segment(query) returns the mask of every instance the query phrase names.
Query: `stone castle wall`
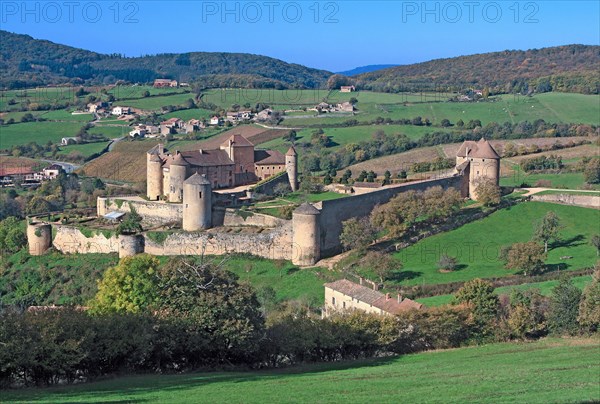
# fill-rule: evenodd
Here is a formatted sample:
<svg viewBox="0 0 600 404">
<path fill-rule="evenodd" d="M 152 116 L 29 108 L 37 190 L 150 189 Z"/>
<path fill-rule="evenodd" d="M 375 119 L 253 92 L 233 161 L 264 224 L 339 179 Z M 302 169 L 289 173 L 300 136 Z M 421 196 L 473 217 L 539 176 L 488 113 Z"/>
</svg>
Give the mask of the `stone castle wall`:
<svg viewBox="0 0 600 404">
<path fill-rule="evenodd" d="M 555 203 L 600 209 L 600 196 L 588 195 L 577 195 L 565 193 L 565 194 L 534 195 L 533 195 L 530 200 L 538 201 Z"/>
<path fill-rule="evenodd" d="M 98 253 L 114 253 L 119 252 L 119 241 L 115 234 L 107 239 L 100 231 L 88 230 L 95 233 L 90 237 L 86 237 L 79 228 L 66 225 L 53 225 L 56 234 L 52 244 L 57 250 L 64 253 L 73 254 L 77 253 L 81 254 Z"/>
<path fill-rule="evenodd" d="M 166 238 L 164 242 L 157 243 L 146 236 L 144 252 L 155 255 L 199 255 L 203 253 L 209 255 L 223 255 L 229 253 L 245 253 L 269 259 L 279 259 L 292 260 L 296 251 L 292 243 L 292 228 L 291 222 L 272 230 L 256 234 L 208 232 L 188 233 L 174 233 Z"/>
<path fill-rule="evenodd" d="M 387 203 L 392 198 L 402 192 L 410 190 L 423 191 L 430 187 L 439 186 L 445 189 L 453 187 L 459 190 L 463 189 L 464 181 L 468 181 L 468 177 L 458 175 L 456 176 L 408 183 L 395 187 L 386 188 L 376 191 L 351 197 L 332 200 L 322 202 L 316 205 L 321 211 L 320 219 L 321 237 L 321 250 L 322 256 L 331 256 L 341 251 L 341 247 L 339 237 L 342 230 L 342 222 L 352 218 L 368 216 L 376 205 Z"/>
<path fill-rule="evenodd" d="M 181 221 L 183 214 L 183 205 L 180 203 L 175 203 L 157 202 L 133 199 L 115 197 L 111 198 L 98 198 L 97 207 L 97 214 L 100 217 L 111 211 L 114 211 L 126 213 L 130 212 L 130 204 L 134 207 L 138 214 L 143 218 L 144 222 L 155 225 L 173 222 Z"/>
</svg>

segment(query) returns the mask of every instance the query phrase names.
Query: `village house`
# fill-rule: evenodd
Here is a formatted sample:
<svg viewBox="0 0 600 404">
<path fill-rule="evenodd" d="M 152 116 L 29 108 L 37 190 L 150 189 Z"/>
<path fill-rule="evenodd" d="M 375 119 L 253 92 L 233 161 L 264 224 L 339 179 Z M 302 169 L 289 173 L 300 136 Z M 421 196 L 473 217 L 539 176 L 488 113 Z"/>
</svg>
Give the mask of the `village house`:
<svg viewBox="0 0 600 404">
<path fill-rule="evenodd" d="M 155 88 L 177 87 L 179 83 L 175 80 L 167 79 L 155 79 L 153 86 Z"/>
<path fill-rule="evenodd" d="M 87 104 L 87 108 L 88 112 L 93 113 L 102 112 L 100 111 L 109 106 L 107 102 L 95 102 L 93 103 L 89 103 Z"/>
<path fill-rule="evenodd" d="M 52 164 L 42 170 L 43 174 L 46 179 L 53 179 L 57 177 L 60 173 L 62 171 L 64 171 L 62 166 L 57 164 Z"/>
<path fill-rule="evenodd" d="M 131 109 L 130 107 L 120 106 L 115 106 L 114 108 L 113 106 L 111 113 L 116 116 L 127 115 L 128 115 L 131 113 Z"/>
<path fill-rule="evenodd" d="M 223 119 L 217 116 L 213 116 L 212 118 L 211 116 L 210 122 L 209 124 L 213 126 L 222 125 L 223 123 Z"/>
<path fill-rule="evenodd" d="M 340 88 L 340 92 L 345 93 L 347 93 L 355 91 L 355 86 L 341 86 Z"/>
<path fill-rule="evenodd" d="M 201 120 L 195 119 L 191 119 L 185 123 L 184 128 L 186 134 L 188 134 L 201 130 L 205 126 L 203 122 Z"/>
<path fill-rule="evenodd" d="M 322 314 L 324 318 L 331 315 L 335 312 L 340 312 L 354 310 L 360 310 L 370 313 L 385 315 L 396 315 L 404 311 L 414 309 L 419 310 L 423 308 L 423 305 L 410 299 L 404 298 L 400 295 L 393 297 L 388 293 L 384 294 L 378 291 L 376 284 L 360 278 L 360 283 L 358 284 L 345 279 L 338 280 L 324 285 L 325 289 L 325 306 Z M 371 283 L 372 287 L 365 286 L 365 283 Z"/>
<path fill-rule="evenodd" d="M 167 120 L 160 123 L 160 131 L 161 135 L 166 135 L 170 133 L 176 132 L 180 129 L 184 129 L 185 123 L 182 119 L 178 118 L 171 118 Z"/>
<path fill-rule="evenodd" d="M 354 112 L 355 108 L 353 104 L 349 102 L 342 102 L 344 103 L 337 104 L 336 109 L 337 111 L 346 112 Z"/>
<path fill-rule="evenodd" d="M 129 137 L 145 137 L 150 138 L 157 137 L 160 133 L 160 128 L 156 126 L 140 124 L 133 127 L 133 128 L 129 133 Z"/>
<path fill-rule="evenodd" d="M 61 140 L 61 146 L 66 146 L 70 144 L 76 144 L 77 142 L 77 138 L 75 137 L 63 137 Z"/>
<path fill-rule="evenodd" d="M 273 109 L 267 108 L 263 110 L 259 112 L 258 112 L 255 118 L 259 121 L 265 121 L 270 119 L 272 115 L 273 111 L 271 110 Z"/>
</svg>

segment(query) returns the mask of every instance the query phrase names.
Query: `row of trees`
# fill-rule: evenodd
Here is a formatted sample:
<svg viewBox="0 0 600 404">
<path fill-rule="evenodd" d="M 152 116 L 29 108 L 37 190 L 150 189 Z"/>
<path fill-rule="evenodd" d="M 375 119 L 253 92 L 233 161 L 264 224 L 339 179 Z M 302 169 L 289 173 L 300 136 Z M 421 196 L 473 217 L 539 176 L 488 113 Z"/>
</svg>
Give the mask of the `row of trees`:
<svg viewBox="0 0 600 404">
<path fill-rule="evenodd" d="M 425 350 L 451 348 L 474 343 L 536 338 L 548 335 L 571 335 L 597 331 L 600 323 L 600 268 L 582 294 L 566 277 L 562 279 L 548 299 L 534 290 L 515 292 L 510 296 L 496 296 L 490 283 L 477 279 L 466 283 L 456 294 L 452 306 L 405 312 L 397 316 L 381 316 L 358 311 L 341 313 L 323 320 L 292 302 L 265 316 L 257 296 L 249 285 L 238 282 L 235 275 L 222 270 L 218 264 L 175 259 L 161 265 L 156 258 L 143 255 L 125 259 L 106 272 L 97 296 L 89 311 L 78 308 L 32 308 L 24 312 L 8 309 L 0 311 L 0 384 L 44 385 L 85 380 L 116 373 L 149 372 L 171 372 L 223 366 L 276 367 L 306 362 L 331 361 L 416 352 Z"/>
</svg>

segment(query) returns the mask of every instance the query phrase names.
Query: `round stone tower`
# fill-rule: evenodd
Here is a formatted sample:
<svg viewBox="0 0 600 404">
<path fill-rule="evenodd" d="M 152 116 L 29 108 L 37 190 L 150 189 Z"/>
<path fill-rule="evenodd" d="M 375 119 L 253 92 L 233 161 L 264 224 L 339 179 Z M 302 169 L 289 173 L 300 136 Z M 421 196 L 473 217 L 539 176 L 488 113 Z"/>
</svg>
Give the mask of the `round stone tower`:
<svg viewBox="0 0 600 404">
<path fill-rule="evenodd" d="M 297 265 L 304 266 L 314 265 L 320 258 L 320 211 L 312 205 L 308 203 L 304 203 L 294 211 L 292 216 L 293 226 L 293 246 L 294 250 L 292 262 Z"/>
<path fill-rule="evenodd" d="M 119 258 L 122 258 L 135 255 L 144 252 L 144 239 L 143 235 L 135 234 L 137 235 L 119 235 Z"/>
<path fill-rule="evenodd" d="M 160 157 L 156 154 L 150 154 L 147 160 L 147 195 L 148 199 L 153 200 L 158 200 L 163 193 L 163 178 L 162 161 Z"/>
<path fill-rule="evenodd" d="M 188 231 L 196 231 L 204 229 L 208 229 L 212 227 L 212 191 L 210 181 L 203 175 L 195 173 L 184 182 L 183 187 L 183 230 Z"/>
<path fill-rule="evenodd" d="M 183 158 L 180 152 L 176 152 L 174 157 L 170 164 L 169 179 L 169 188 L 170 186 L 168 197 L 169 202 L 182 202 L 183 198 L 183 184 L 187 176 L 187 172 L 188 164 Z"/>
<path fill-rule="evenodd" d="M 477 142 L 471 153 L 467 157 L 469 161 L 469 194 L 472 200 L 477 200 L 476 188 L 481 181 L 488 180 L 492 180 L 495 185 L 499 185 L 500 167 L 500 157 L 488 141 L 483 138 Z"/>
<path fill-rule="evenodd" d="M 27 224 L 27 234 L 28 246 L 29 254 L 33 256 L 38 256 L 43 254 L 51 247 L 52 243 L 52 228 L 50 224 L 40 223 Z"/>
<path fill-rule="evenodd" d="M 298 191 L 297 176 L 297 153 L 294 147 L 292 145 L 287 152 L 285 156 L 285 164 L 291 188 L 293 192 Z"/>
</svg>

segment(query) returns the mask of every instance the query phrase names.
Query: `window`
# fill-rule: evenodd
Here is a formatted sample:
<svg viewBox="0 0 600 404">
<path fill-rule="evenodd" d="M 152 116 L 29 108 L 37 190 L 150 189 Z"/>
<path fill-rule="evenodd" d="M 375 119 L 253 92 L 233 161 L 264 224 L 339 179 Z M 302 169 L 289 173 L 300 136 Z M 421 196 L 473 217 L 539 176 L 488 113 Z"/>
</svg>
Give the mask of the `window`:
<svg viewBox="0 0 600 404">
<path fill-rule="evenodd" d="M 477 171 L 477 175 L 479 175 L 479 171 Z"/>
<path fill-rule="evenodd" d="M 202 197 L 202 192 L 199 192 L 199 195 L 198 195 L 201 200 Z"/>
<path fill-rule="evenodd" d="M 332 305 L 335 306 L 336 302 L 335 297 L 332 297 Z"/>
<path fill-rule="evenodd" d="M 186 204 L 185 207 L 188 208 L 188 204 Z"/>
<path fill-rule="evenodd" d="M 346 306 L 346 302 L 343 302 L 343 307 L 345 310 Z"/>
</svg>

